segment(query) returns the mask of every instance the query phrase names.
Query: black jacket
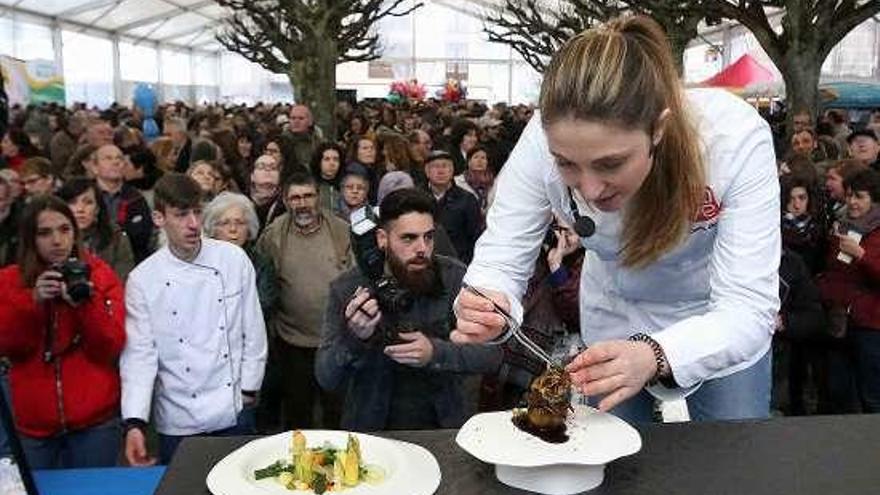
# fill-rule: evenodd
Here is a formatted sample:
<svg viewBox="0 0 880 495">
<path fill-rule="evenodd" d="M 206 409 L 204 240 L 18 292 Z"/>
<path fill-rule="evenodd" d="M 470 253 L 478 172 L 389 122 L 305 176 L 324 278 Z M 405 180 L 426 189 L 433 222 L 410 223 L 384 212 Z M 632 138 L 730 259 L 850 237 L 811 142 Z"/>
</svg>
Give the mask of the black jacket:
<svg viewBox="0 0 880 495">
<path fill-rule="evenodd" d="M 828 325 L 827 317 L 823 307 L 819 290 L 802 258 L 797 253 L 784 248 L 779 270 L 780 282 L 781 313 L 783 325 L 782 337 L 793 340 L 821 340 L 827 336 L 826 329 Z"/>
<path fill-rule="evenodd" d="M 10 210 L 8 215 L 4 220 L 0 221 L 0 267 L 2 267 L 16 263 L 17 259 L 18 238 L 19 232 L 18 222 L 24 203 L 20 198 L 10 205 Z"/>
<path fill-rule="evenodd" d="M 473 257 L 475 243 L 480 233 L 481 214 L 478 201 L 474 195 L 453 184 L 439 201 L 435 200 L 435 208 L 434 215 L 435 221 L 445 228 L 460 260 L 468 265 Z"/>
<path fill-rule="evenodd" d="M 463 392 L 464 373 L 488 373 L 497 371 L 502 357 L 500 346 L 470 345 L 456 345 L 448 340 L 455 323 L 452 306 L 460 288 L 466 267 L 456 260 L 442 256 L 435 256 L 435 264 L 439 277 L 437 290 L 433 295 L 417 297 L 409 310 L 397 316 L 397 321 L 419 330 L 431 339 L 434 349 L 431 361 L 421 368 L 409 368 L 395 362 L 383 353 L 382 329 L 387 320 L 385 314 L 373 338 L 363 342 L 348 329 L 344 313 L 345 307 L 359 286 L 368 287 L 368 280 L 356 266 L 332 282 L 322 330 L 322 340 L 316 356 L 315 371 L 318 382 L 324 390 L 345 390 L 346 407 L 343 414 L 342 428 L 356 431 L 373 431 L 386 429 L 392 401 L 399 397 L 395 395 L 395 376 L 402 371 L 410 371 L 424 382 L 424 393 L 429 394 L 438 424 L 423 424 L 425 428 L 459 428 L 467 418 Z M 417 424 L 421 418 L 410 418 Z"/>
<path fill-rule="evenodd" d="M 142 194 L 135 188 L 129 184 L 125 183 L 119 193 L 119 204 L 116 210 L 115 223 L 122 228 L 130 240 L 135 259 L 135 264 L 139 263 L 151 254 L 152 250 L 154 226 L 150 207 Z M 111 200 L 106 193 L 101 193 L 109 212 L 112 212 Z"/>
<path fill-rule="evenodd" d="M 191 154 L 192 148 L 192 140 L 187 137 L 187 141 L 183 148 L 179 152 L 175 166 L 175 172 L 186 173 L 190 165 Z"/>
<path fill-rule="evenodd" d="M 0 75 L 0 136 L 4 135 L 6 134 L 9 120 L 9 106 L 8 97 L 5 88 L 5 79 L 1 73 Z"/>
</svg>

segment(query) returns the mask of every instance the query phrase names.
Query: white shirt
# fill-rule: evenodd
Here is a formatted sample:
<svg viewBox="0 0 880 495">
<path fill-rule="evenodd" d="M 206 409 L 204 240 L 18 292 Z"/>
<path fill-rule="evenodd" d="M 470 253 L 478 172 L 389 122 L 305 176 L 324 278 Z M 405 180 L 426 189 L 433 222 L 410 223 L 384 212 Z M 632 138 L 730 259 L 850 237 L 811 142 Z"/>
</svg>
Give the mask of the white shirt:
<svg viewBox="0 0 880 495">
<path fill-rule="evenodd" d="M 203 238 L 200 251 L 193 262 L 181 261 L 165 246 L 145 260 L 130 273 L 126 286 L 126 344 L 120 359 L 122 387 L 121 412 L 123 418 L 150 419 L 151 405 L 157 432 L 170 435 L 187 435 L 215 431 L 234 426 L 242 407 L 241 390 L 258 391 L 263 379 L 267 353 L 266 330 L 257 294 L 254 268 L 244 251 L 230 243 Z"/>
<path fill-rule="evenodd" d="M 621 212 L 604 213 L 584 205 L 578 207 L 596 222 L 596 234 L 582 241 L 588 252 L 583 265 L 580 288 L 580 313 L 582 336 L 586 344 L 613 339 L 624 339 L 637 332 L 648 333 L 663 347 L 678 385 L 691 386 L 707 379 L 725 376 L 753 365 L 769 349 L 778 307 L 778 267 L 781 251 L 779 189 L 770 127 L 749 104 L 723 90 L 687 90 L 687 100 L 702 142 L 709 186 L 701 217 L 684 243 L 644 270 L 628 270 L 618 263 Z M 538 114 L 527 126 L 498 179 L 496 198 L 488 214 L 486 231 L 477 242 L 474 258 L 464 279 L 471 285 L 503 291 L 512 302 L 512 314 L 521 321 L 521 301 L 553 209 L 573 223 L 567 192 L 550 153 Z"/>
</svg>

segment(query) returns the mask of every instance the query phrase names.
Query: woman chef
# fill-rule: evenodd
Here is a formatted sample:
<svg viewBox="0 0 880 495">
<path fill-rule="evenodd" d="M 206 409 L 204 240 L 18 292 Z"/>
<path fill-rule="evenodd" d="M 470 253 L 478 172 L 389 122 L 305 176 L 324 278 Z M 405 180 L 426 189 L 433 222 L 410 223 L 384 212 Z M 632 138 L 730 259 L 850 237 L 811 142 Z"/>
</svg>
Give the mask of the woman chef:
<svg viewBox="0 0 880 495">
<path fill-rule="evenodd" d="M 527 126 L 498 180 L 497 195 L 465 280 L 519 319 L 522 313 L 521 299 L 553 211 L 574 224 L 587 251 L 581 278 L 580 307 L 582 338 L 588 346 L 567 368 L 577 389 L 600 400 L 598 406 L 633 421 L 650 421 L 654 400 L 645 390 L 646 385 L 659 396 L 700 386 L 686 398 L 691 419 L 699 420 L 767 417 L 770 408 L 770 347 L 779 301 L 777 266 L 780 257 L 779 190 L 770 128 L 750 105 L 725 91 L 701 89 L 684 91 L 665 36 L 658 25 L 646 17 L 626 17 L 586 31 L 568 41 L 553 58 L 542 83 L 539 111 Z M 465 288 L 456 302 L 458 325 L 452 339 L 461 342 L 503 341 L 510 330 L 491 302 Z"/>
</svg>

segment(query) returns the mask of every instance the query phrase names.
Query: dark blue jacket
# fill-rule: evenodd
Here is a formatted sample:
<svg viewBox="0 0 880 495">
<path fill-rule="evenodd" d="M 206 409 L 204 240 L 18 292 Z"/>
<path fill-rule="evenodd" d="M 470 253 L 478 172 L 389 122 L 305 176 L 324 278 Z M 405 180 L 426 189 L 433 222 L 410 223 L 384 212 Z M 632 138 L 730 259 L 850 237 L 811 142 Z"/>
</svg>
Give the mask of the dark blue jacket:
<svg viewBox="0 0 880 495">
<path fill-rule="evenodd" d="M 445 228 L 460 260 L 467 265 L 472 259 L 476 241 L 480 234 L 481 214 L 479 203 L 477 197 L 454 184 L 439 201 L 435 201 L 434 219 Z"/>
<path fill-rule="evenodd" d="M 347 328 L 344 310 L 358 286 L 368 286 L 368 281 L 358 268 L 354 268 L 332 281 L 322 332 L 322 341 L 316 355 L 315 371 L 318 382 L 325 390 L 344 390 L 346 407 L 343 412 L 342 428 L 355 431 L 373 431 L 386 429 L 391 401 L 395 399 L 394 390 L 395 369 L 399 365 L 384 354 L 381 339 L 360 340 Z M 462 392 L 465 373 L 496 373 L 501 361 L 501 349 L 497 346 L 475 345 L 457 345 L 449 342 L 449 334 L 454 327 L 453 302 L 458 293 L 466 267 L 456 260 L 436 255 L 435 264 L 440 280 L 435 295 L 418 297 L 411 308 L 397 318 L 419 329 L 431 339 L 434 349 L 432 360 L 422 369 L 429 375 L 423 389 L 425 394 L 430 394 L 439 425 L 425 425 L 426 428 L 459 428 L 468 417 Z M 375 334 L 383 333 L 378 327 Z"/>
</svg>

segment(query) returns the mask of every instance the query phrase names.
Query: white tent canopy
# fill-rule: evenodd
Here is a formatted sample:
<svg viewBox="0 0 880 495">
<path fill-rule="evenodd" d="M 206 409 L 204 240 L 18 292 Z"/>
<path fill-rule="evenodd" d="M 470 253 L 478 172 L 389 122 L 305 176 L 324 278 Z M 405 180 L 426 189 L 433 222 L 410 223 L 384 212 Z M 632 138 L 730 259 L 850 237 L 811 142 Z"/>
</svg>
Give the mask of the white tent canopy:
<svg viewBox="0 0 880 495">
<path fill-rule="evenodd" d="M 136 83 L 157 84 L 161 100 L 210 101 L 290 101 L 292 93 L 285 75 L 272 74 L 226 50 L 214 39 L 223 19 L 231 13 L 211 0 L 0 0 L 0 54 L 27 61 L 39 59 L 54 60 L 63 74 L 68 102 L 81 101 L 104 107 L 113 101 L 128 102 Z M 386 96 L 392 80 L 419 78 L 433 95 L 450 77 L 466 80 L 470 97 L 490 101 L 527 102 L 536 99 L 538 75 L 509 47 L 489 42 L 483 30 L 485 12 L 498 8 L 502 0 L 422 0 L 423 6 L 410 16 L 385 18 L 376 25 L 385 53 L 381 62 L 341 64 L 337 70 L 337 88 L 357 90 L 358 98 Z M 405 0 L 402 9 L 420 0 Z"/>
<path fill-rule="evenodd" d="M 137 42 L 147 40 L 181 48 L 209 51 L 216 51 L 221 48 L 214 38 L 215 31 L 223 17 L 229 14 L 212 0 L 0 0 L 0 13 L 8 9 L 15 15 L 45 19 L 58 24 L 62 27 L 78 31 L 100 31 Z"/>
<path fill-rule="evenodd" d="M 129 102 L 133 87 L 140 82 L 156 84 L 162 100 L 180 99 L 193 103 L 205 101 L 290 101 L 292 91 L 285 75 L 272 74 L 223 48 L 214 38 L 228 12 L 211 0 L 0 0 L 0 54 L 27 61 L 39 59 L 54 61 L 63 75 L 68 102 L 83 101 L 103 107 L 113 101 Z M 433 94 L 449 77 L 466 80 L 470 97 L 492 101 L 524 102 L 536 100 L 540 76 L 507 46 L 489 42 L 483 30 L 486 14 L 498 12 L 505 0 L 421 0 L 424 5 L 410 16 L 384 18 L 377 27 L 385 53 L 377 63 L 341 64 L 337 70 L 337 86 L 342 89 L 357 89 L 359 97 L 384 97 L 392 80 L 416 78 Z M 773 65 L 748 30 L 731 22 L 703 30 L 703 36 L 692 43 L 685 56 L 685 78 L 689 82 L 705 79 L 748 52 L 771 70 Z M 873 19 L 856 28 L 831 54 L 822 70 L 825 77 L 874 79 L 880 71 L 880 25 Z M 559 11 L 562 0 L 540 0 L 550 13 Z M 420 0 L 405 0 L 406 7 Z"/>
</svg>

